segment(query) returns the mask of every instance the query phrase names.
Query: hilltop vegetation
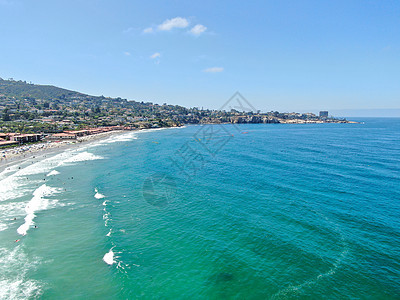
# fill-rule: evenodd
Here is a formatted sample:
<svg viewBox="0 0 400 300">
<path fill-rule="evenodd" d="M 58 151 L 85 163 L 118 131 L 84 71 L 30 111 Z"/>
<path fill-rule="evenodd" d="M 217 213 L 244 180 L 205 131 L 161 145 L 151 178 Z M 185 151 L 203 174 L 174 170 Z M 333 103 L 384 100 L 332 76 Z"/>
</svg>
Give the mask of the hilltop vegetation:
<svg viewBox="0 0 400 300">
<path fill-rule="evenodd" d="M 72 97 L 76 97 L 85 96 L 84 94 L 49 85 L 37 85 L 23 81 L 15 81 L 12 79 L 8 80 L 4 80 L 0 77 L 0 94 L 6 95 L 9 97 L 13 97 L 17 99 L 31 98 L 47 100 L 51 101 L 57 99 L 67 99 Z"/>
</svg>

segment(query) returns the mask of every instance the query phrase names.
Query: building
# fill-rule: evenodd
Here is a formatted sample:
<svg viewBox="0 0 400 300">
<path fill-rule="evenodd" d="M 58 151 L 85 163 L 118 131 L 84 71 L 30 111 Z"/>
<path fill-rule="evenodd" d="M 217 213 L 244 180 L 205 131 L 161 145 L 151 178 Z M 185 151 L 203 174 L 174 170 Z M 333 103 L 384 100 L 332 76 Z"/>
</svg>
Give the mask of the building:
<svg viewBox="0 0 400 300">
<path fill-rule="evenodd" d="M 322 118 L 328 118 L 328 111 L 320 111 L 319 113 L 319 117 Z"/>
<path fill-rule="evenodd" d="M 76 139 L 77 137 L 77 135 L 72 133 L 68 133 L 62 132 L 64 133 L 57 133 L 50 136 L 49 139 L 56 140 L 69 140 Z"/>
<path fill-rule="evenodd" d="M 12 145 L 18 145 L 18 142 L 14 141 L 9 141 L 1 139 L 0 142 L 0 148 L 3 147 L 9 146 Z"/>
<path fill-rule="evenodd" d="M 20 143 L 20 144 L 33 142 L 37 142 L 41 140 L 41 135 L 39 134 L 22 134 L 18 135 L 14 135 L 10 140 Z"/>
<path fill-rule="evenodd" d="M 89 134 L 88 130 L 75 130 L 73 131 L 64 131 L 64 133 L 73 134 L 77 136 L 77 137 L 81 137 Z"/>
</svg>

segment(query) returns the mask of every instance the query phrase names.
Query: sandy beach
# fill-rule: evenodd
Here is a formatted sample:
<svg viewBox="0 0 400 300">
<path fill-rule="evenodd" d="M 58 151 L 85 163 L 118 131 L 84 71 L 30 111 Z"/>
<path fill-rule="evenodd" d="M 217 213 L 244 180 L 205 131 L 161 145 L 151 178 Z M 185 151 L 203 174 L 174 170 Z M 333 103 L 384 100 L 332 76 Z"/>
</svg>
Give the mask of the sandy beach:
<svg viewBox="0 0 400 300">
<path fill-rule="evenodd" d="M 0 172 L 2 172 L 9 167 L 15 164 L 33 157 L 40 156 L 45 156 L 57 153 L 73 148 L 82 146 L 94 141 L 111 137 L 111 136 L 125 134 L 132 131 L 116 130 L 113 131 L 79 137 L 75 140 L 61 141 L 47 141 L 33 144 L 17 146 L 12 148 L 0 149 Z"/>
</svg>

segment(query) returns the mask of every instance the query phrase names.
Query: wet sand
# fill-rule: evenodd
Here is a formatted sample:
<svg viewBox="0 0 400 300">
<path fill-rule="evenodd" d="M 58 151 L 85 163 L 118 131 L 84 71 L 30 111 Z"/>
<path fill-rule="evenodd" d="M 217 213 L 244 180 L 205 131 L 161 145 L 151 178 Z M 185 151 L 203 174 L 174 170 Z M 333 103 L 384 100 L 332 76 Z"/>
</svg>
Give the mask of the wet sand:
<svg viewBox="0 0 400 300">
<path fill-rule="evenodd" d="M 67 150 L 73 148 L 78 148 L 83 145 L 86 145 L 91 142 L 102 139 L 108 138 L 114 135 L 119 135 L 128 133 L 132 131 L 116 130 L 97 134 L 79 137 L 75 140 L 61 141 L 51 141 L 43 142 L 27 145 L 23 145 L 11 148 L 0 149 L 0 173 L 13 165 L 24 161 L 33 158 L 41 158 L 45 157 L 49 155 L 56 154 Z"/>
</svg>

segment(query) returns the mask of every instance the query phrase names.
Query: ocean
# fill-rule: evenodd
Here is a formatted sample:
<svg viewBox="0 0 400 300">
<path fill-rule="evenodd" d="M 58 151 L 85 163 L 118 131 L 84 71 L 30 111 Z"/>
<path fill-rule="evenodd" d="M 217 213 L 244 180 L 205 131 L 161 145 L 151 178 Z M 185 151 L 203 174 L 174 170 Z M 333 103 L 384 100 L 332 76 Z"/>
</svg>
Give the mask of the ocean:
<svg viewBox="0 0 400 300">
<path fill-rule="evenodd" d="M 178 128 L 130 132 L 55 154 L 32 158 L 14 165 L 0 174 L 0 299 L 400 299 L 400 118 L 364 118 L 357 124 L 257 124 L 189 126 Z"/>
</svg>

